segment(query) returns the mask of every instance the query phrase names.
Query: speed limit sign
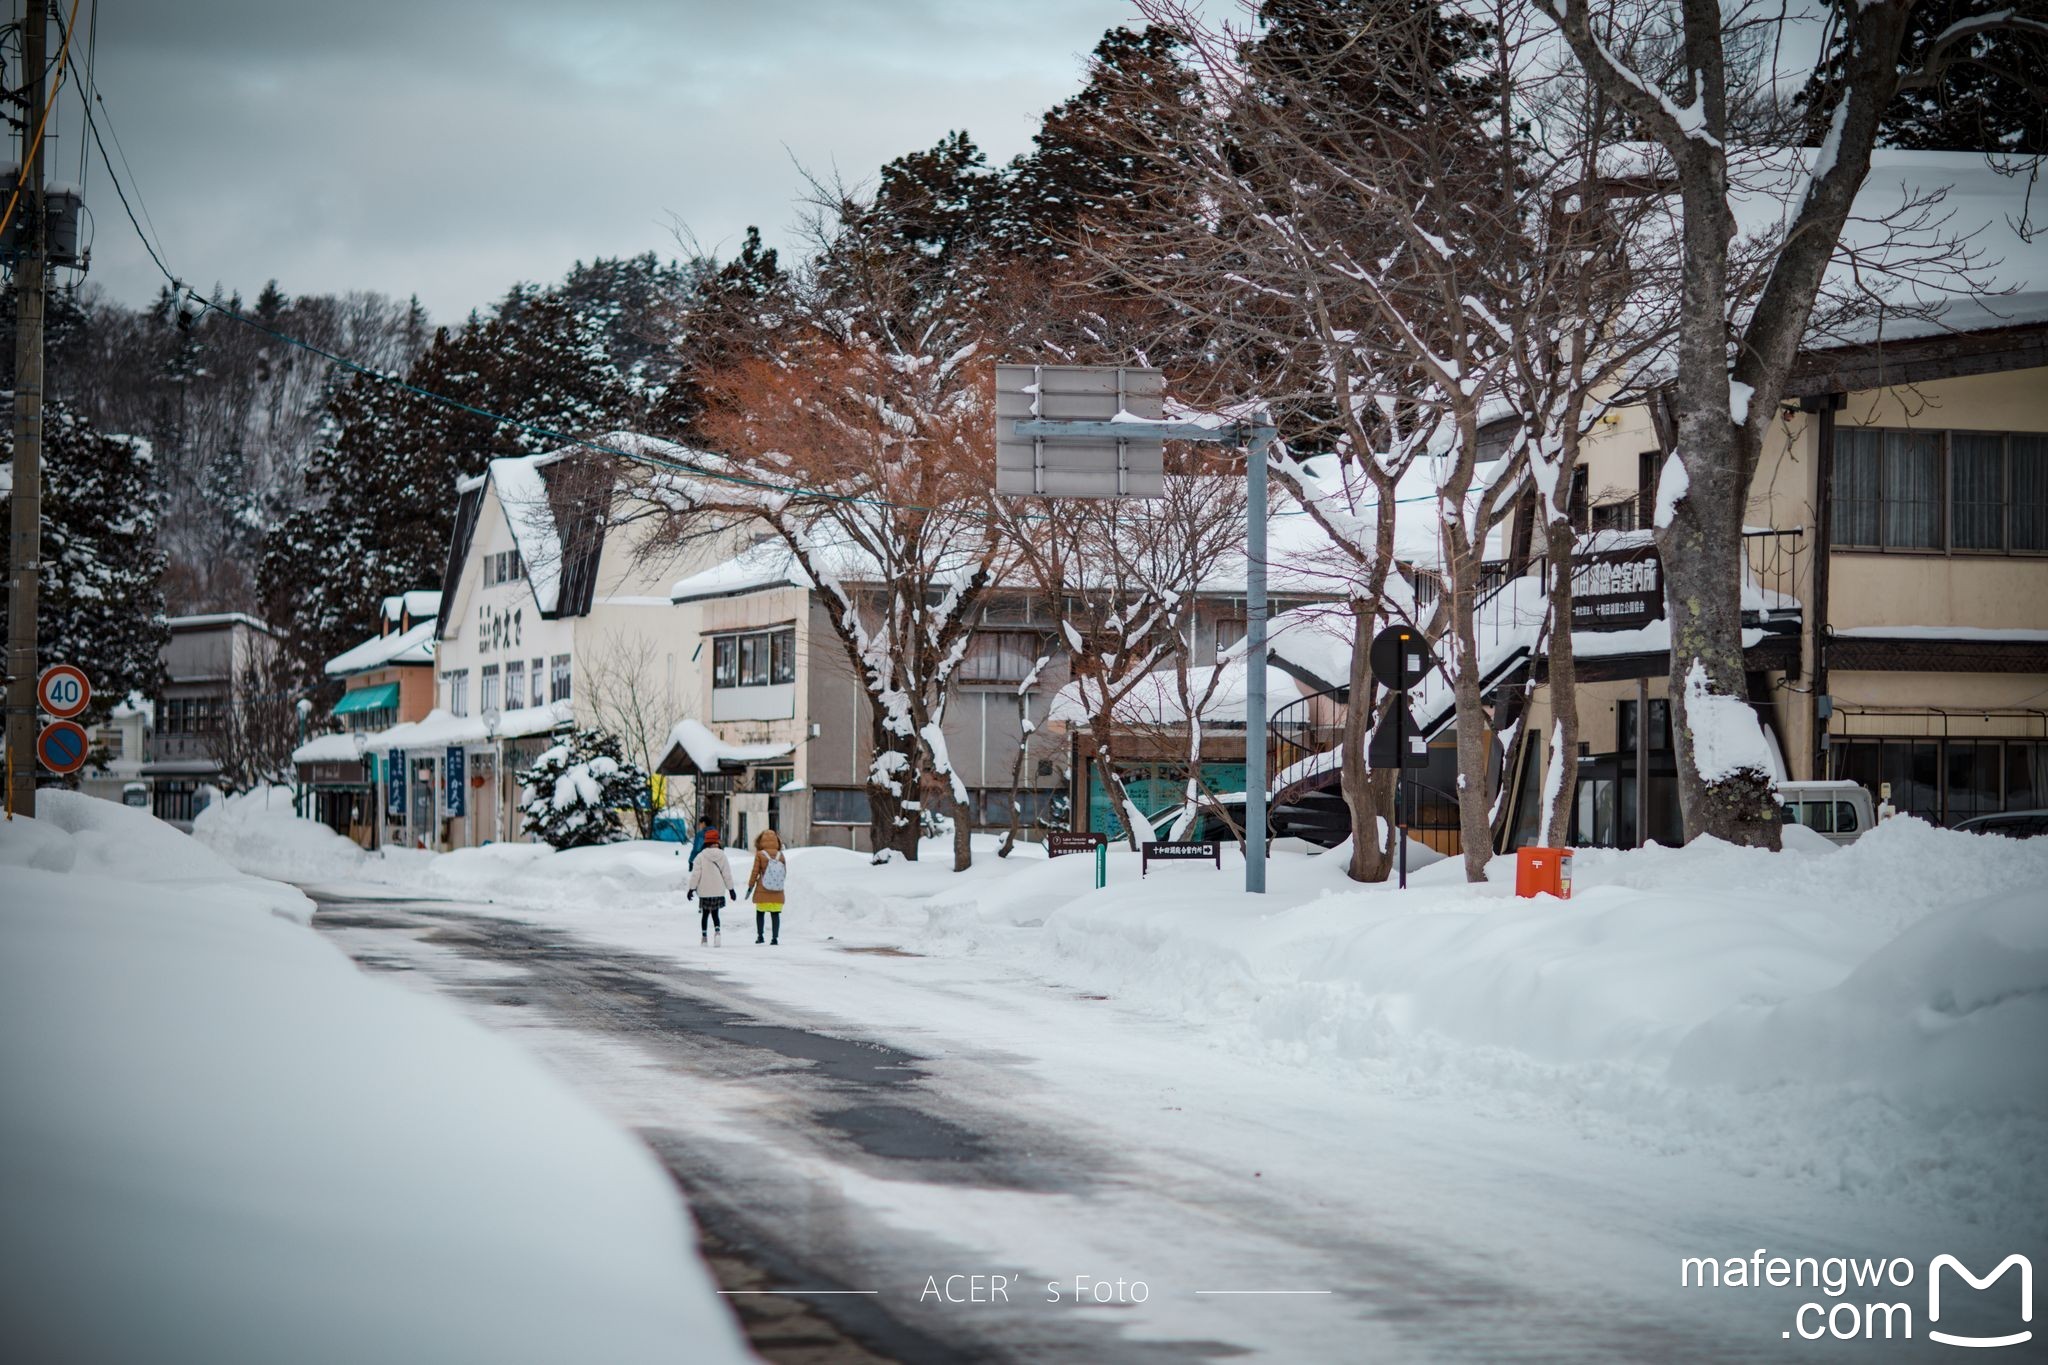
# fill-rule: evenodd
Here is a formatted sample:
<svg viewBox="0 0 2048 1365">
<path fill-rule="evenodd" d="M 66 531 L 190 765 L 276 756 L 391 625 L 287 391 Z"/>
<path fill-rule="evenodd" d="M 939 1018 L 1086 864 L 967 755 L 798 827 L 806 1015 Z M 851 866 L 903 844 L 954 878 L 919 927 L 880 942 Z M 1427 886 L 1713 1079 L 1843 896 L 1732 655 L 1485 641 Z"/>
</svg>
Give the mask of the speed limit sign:
<svg viewBox="0 0 2048 1365">
<path fill-rule="evenodd" d="M 57 664 L 44 671 L 38 680 L 37 701 L 39 708 L 55 719 L 65 720 L 78 715 L 86 709 L 91 699 L 91 687 L 86 675 L 77 667 L 66 664 Z"/>
</svg>

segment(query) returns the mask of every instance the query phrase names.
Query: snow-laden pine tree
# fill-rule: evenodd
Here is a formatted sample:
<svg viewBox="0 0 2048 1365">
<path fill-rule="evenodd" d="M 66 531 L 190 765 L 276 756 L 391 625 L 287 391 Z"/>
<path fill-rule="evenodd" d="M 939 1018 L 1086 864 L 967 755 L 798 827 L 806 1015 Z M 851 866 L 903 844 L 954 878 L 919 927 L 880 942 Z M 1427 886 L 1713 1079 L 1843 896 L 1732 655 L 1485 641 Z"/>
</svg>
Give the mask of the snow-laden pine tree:
<svg viewBox="0 0 2048 1365">
<path fill-rule="evenodd" d="M 560 850 L 626 840 L 618 811 L 635 808 L 648 798 L 649 784 L 645 770 L 625 756 L 617 736 L 586 728 L 543 752 L 530 767 L 519 773 L 523 832 Z"/>
<path fill-rule="evenodd" d="M 646 401 L 628 385 L 610 349 L 604 310 L 585 312 L 566 293 L 523 289 L 512 291 L 494 316 L 474 318 L 458 330 L 441 329 L 404 378 L 411 388 L 359 375 L 331 399 L 329 432 L 313 455 L 307 483 L 314 501 L 287 517 L 266 538 L 261 569 L 262 597 L 302 658 L 315 661 L 329 657 L 374 631 L 376 603 L 385 595 L 440 582 L 452 525 L 456 478 L 477 473 L 492 455 L 550 450 L 568 438 L 635 425 Z M 424 390 L 522 422 L 503 424 L 414 391 Z"/>
<path fill-rule="evenodd" d="M 38 654 L 41 664 L 70 663 L 82 669 L 91 681 L 94 702 L 79 722 L 91 726 L 132 693 L 153 694 L 161 676 L 161 655 L 168 636 L 161 583 L 164 560 L 157 543 L 159 506 L 148 442 L 134 437 L 102 433 L 62 403 L 49 403 L 44 412 L 42 535 Z M 12 466 L 12 429 L 0 431 L 0 444 Z M 11 515 L 12 480 L 0 500 L 0 516 Z M 7 602 L 0 599 L 0 634 L 6 630 Z"/>
</svg>

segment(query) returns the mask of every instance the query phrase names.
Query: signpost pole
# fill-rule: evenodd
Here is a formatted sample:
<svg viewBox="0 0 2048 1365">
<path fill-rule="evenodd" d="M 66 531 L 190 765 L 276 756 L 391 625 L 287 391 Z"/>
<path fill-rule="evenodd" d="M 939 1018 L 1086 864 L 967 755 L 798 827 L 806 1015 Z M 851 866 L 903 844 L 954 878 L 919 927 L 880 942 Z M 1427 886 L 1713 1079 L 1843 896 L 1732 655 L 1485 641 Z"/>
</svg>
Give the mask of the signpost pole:
<svg viewBox="0 0 2048 1365">
<path fill-rule="evenodd" d="M 1245 892 L 1260 895 L 1266 891 L 1268 775 L 1266 771 L 1268 707 L 1267 686 L 1267 526 L 1268 504 L 1267 449 L 1273 435 L 1264 427 L 1253 434 L 1247 446 L 1247 699 L 1245 763 L 1246 841 Z"/>
<path fill-rule="evenodd" d="M 1408 712 L 1406 701 L 1408 685 L 1406 649 L 1397 652 L 1395 712 L 1396 748 L 1402 762 L 1397 766 L 1394 794 L 1398 876 L 1398 890 L 1407 888 L 1407 866 L 1405 816 L 1402 806 L 1408 750 L 1406 727 Z"/>
</svg>

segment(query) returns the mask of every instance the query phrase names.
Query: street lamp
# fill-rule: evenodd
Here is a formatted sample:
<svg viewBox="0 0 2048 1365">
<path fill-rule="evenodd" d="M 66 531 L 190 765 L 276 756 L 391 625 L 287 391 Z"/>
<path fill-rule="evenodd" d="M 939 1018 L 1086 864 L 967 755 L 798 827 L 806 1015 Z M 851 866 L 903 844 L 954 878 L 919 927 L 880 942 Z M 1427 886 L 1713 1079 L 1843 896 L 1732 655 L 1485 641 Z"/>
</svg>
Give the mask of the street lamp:
<svg viewBox="0 0 2048 1365">
<path fill-rule="evenodd" d="M 352 731 L 350 735 L 359 766 L 359 773 L 371 797 L 377 829 L 374 841 L 381 853 L 383 840 L 381 827 L 383 803 L 378 797 L 375 784 L 364 767 L 367 762 L 368 734 L 359 728 Z"/>
<path fill-rule="evenodd" d="M 501 743 L 498 735 L 503 715 L 498 707 L 486 707 L 482 714 L 487 739 L 493 744 L 493 756 L 494 812 L 493 816 L 494 836 L 498 841 L 504 841 L 507 837 L 504 833 L 505 820 L 504 816 L 505 790 Z"/>
</svg>

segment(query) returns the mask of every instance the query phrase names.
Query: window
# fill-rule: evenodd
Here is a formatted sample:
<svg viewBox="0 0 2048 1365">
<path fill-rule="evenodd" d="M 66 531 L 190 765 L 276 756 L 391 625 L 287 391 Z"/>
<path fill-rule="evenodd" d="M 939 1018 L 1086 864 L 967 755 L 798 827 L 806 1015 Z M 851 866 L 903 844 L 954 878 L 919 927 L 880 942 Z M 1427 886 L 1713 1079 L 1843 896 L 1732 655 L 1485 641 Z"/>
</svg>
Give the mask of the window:
<svg viewBox="0 0 2048 1365">
<path fill-rule="evenodd" d="M 750 790 L 756 793 L 775 793 L 794 779 L 794 768 L 779 766 L 758 766 L 751 769 L 748 775 L 751 781 Z"/>
<path fill-rule="evenodd" d="M 525 705 L 526 694 L 525 683 L 525 666 L 522 661 L 514 660 L 505 664 L 504 671 L 505 705 L 507 709 L 517 709 Z"/>
<path fill-rule="evenodd" d="M 507 552 L 507 578 L 511 581 L 517 581 L 523 577 L 523 562 L 517 549 Z"/>
<path fill-rule="evenodd" d="M 104 751 L 109 761 L 117 761 L 123 757 L 124 745 L 124 732 L 116 726 L 97 727 L 93 733 L 93 744 Z"/>
<path fill-rule="evenodd" d="M 1591 510 L 1591 526 L 1594 531 L 1610 530 L 1623 531 L 1636 529 L 1637 504 L 1634 500 L 1596 505 Z"/>
<path fill-rule="evenodd" d="M 1245 638 L 1248 631 L 1248 620 L 1243 617 L 1222 617 L 1216 621 L 1216 650 L 1219 660 L 1226 651 Z"/>
<path fill-rule="evenodd" d="M 1661 752 L 1670 747 L 1669 703 L 1662 699 L 1650 699 L 1649 704 L 1650 729 L 1648 747 L 1653 752 Z M 1637 701 L 1630 699 L 1618 701 L 1617 750 L 1625 754 L 1633 754 L 1636 744 Z"/>
<path fill-rule="evenodd" d="M 547 699 L 545 695 L 546 674 L 543 659 L 536 658 L 531 661 L 531 685 L 530 704 L 537 707 L 546 704 Z"/>
<path fill-rule="evenodd" d="M 960 667 L 960 678 L 969 682 L 1016 684 L 1028 677 L 1041 652 L 1043 639 L 1035 633 L 1008 631 L 976 631 L 971 636 Z"/>
<path fill-rule="evenodd" d="M 550 702 L 570 701 L 572 682 L 570 655 L 562 654 L 550 657 Z"/>
<path fill-rule="evenodd" d="M 1661 451 L 1652 450 L 1638 453 L 1638 466 L 1637 526 L 1646 528 L 1654 525 L 1658 484 L 1664 457 Z"/>
<path fill-rule="evenodd" d="M 813 792 L 812 819 L 815 824 L 867 825 L 871 820 L 870 796 L 865 788 L 819 788 Z"/>
<path fill-rule="evenodd" d="M 993 789 L 972 789 L 971 794 L 972 823 L 979 827 L 1009 828 L 1013 804 L 1012 792 L 1007 788 Z M 1023 788 L 1016 793 L 1014 802 L 1021 828 L 1031 829 L 1050 813 L 1053 802 L 1065 793 L 1059 790 Z"/>
<path fill-rule="evenodd" d="M 1568 489 L 1567 512 L 1569 521 L 1573 528 L 1582 533 L 1590 529 L 1589 505 L 1590 501 L 1589 474 L 1585 466 L 1580 465 L 1573 468 Z"/>
<path fill-rule="evenodd" d="M 1883 782 L 1891 784 L 1891 802 L 1897 810 L 1949 826 L 1977 815 L 2036 809 L 2048 803 L 2048 741 L 1872 737 L 1848 736 L 1833 739 L 1832 775 L 1858 781 L 1878 800 Z"/>
<path fill-rule="evenodd" d="M 715 637 L 713 641 L 713 688 L 718 689 L 786 684 L 795 682 L 795 647 L 793 626 L 773 630 Z"/>
<path fill-rule="evenodd" d="M 500 670 L 497 664 L 483 666 L 481 670 L 481 707 L 484 712 L 500 709 L 501 696 L 500 689 Z"/>
<path fill-rule="evenodd" d="M 2048 436 L 1972 432 L 1838 428 L 1831 499 L 1834 541 L 1843 548 L 1929 550 L 1980 553 L 2040 553 L 2048 550 Z"/>
<path fill-rule="evenodd" d="M 445 671 L 443 677 L 447 708 L 454 716 L 468 716 L 468 701 L 469 669 Z"/>
</svg>

